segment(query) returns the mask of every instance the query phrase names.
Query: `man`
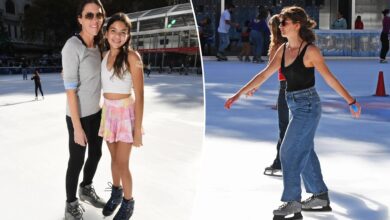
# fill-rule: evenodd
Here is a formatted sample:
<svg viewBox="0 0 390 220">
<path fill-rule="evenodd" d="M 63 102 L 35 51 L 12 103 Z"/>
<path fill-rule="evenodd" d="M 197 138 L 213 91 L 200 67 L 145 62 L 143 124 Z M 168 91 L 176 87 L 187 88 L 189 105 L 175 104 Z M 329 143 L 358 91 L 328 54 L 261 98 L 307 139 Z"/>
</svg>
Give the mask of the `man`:
<svg viewBox="0 0 390 220">
<path fill-rule="evenodd" d="M 229 3 L 226 8 L 224 12 L 221 15 L 219 24 L 218 28 L 219 40 L 219 46 L 218 50 L 217 57 L 220 60 L 227 60 L 226 56 L 224 55 L 224 51 L 227 47 L 229 44 L 229 32 L 230 28 L 232 25 L 237 27 L 239 25 L 234 23 L 231 20 L 231 12 L 232 14 L 235 7 L 233 4 Z"/>
</svg>

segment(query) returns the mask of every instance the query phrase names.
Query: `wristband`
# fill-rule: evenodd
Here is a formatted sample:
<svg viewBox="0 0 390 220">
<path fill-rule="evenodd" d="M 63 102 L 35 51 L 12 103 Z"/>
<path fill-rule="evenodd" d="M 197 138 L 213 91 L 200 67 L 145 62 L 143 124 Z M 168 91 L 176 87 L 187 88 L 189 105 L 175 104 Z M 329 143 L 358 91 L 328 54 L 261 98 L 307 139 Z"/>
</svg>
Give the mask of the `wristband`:
<svg viewBox="0 0 390 220">
<path fill-rule="evenodd" d="M 356 104 L 356 98 L 353 100 L 354 101 L 348 104 L 350 106 Z"/>
</svg>

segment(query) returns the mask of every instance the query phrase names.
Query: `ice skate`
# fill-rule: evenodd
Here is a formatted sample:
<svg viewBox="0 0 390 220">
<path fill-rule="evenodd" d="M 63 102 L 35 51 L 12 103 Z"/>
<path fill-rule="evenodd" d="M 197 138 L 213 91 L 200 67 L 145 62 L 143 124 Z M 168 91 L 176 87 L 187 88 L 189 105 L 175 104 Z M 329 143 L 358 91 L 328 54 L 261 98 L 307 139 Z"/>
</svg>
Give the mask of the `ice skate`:
<svg viewBox="0 0 390 220">
<path fill-rule="evenodd" d="M 294 220 L 303 219 L 303 217 L 301 213 L 301 210 L 302 206 L 300 202 L 294 201 L 290 201 L 292 202 L 287 202 L 282 205 L 277 209 L 273 211 L 274 216 L 273 220 L 286 220 L 286 219 L 290 220 Z"/>
<path fill-rule="evenodd" d="M 227 61 L 228 60 L 226 56 L 220 52 L 218 52 L 216 58 L 217 56 L 217 60 L 220 61 Z"/>
<path fill-rule="evenodd" d="M 332 211 L 332 208 L 330 207 L 330 203 L 327 191 L 316 195 L 314 195 L 307 199 L 303 201 L 302 202 L 302 210 L 305 211 L 312 211 L 316 212 L 321 211 L 319 212 L 326 211 Z"/>
<path fill-rule="evenodd" d="M 92 184 L 82 187 L 81 185 L 79 188 L 79 194 L 80 200 L 84 202 L 86 201 L 92 205 L 97 208 L 102 208 L 105 206 L 106 202 L 97 195 L 94 188 L 93 188 Z"/>
<path fill-rule="evenodd" d="M 125 201 L 123 198 L 121 206 L 117 213 L 113 219 L 114 220 L 129 220 L 133 213 L 134 207 L 134 203 L 135 203 L 133 199 L 128 200 L 130 201 Z"/>
<path fill-rule="evenodd" d="M 75 201 L 70 203 L 66 202 L 65 213 L 65 220 L 81 220 L 83 219 L 82 216 L 84 211 L 85 213 L 85 210 L 81 204 L 79 204 L 78 200 Z"/>
<path fill-rule="evenodd" d="M 104 207 L 102 212 L 104 216 L 108 216 L 112 215 L 112 214 L 120 203 L 121 203 L 123 195 L 123 189 L 120 187 L 115 187 L 111 185 L 111 196 Z"/>
<path fill-rule="evenodd" d="M 264 173 L 264 175 L 273 176 L 282 177 L 282 172 L 280 162 L 274 161 L 274 163 L 270 166 L 265 168 Z"/>
</svg>

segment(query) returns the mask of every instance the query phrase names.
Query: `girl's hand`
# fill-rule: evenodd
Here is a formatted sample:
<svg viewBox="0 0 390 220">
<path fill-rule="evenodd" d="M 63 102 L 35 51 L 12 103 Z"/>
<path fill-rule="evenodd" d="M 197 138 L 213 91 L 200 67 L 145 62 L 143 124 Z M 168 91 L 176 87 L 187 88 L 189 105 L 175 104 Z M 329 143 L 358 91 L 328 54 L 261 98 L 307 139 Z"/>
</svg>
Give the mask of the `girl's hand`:
<svg viewBox="0 0 390 220">
<path fill-rule="evenodd" d="M 82 128 L 80 129 L 75 129 L 74 132 L 74 141 L 75 143 L 84 147 L 88 144 L 87 138 L 83 129 Z"/>
<path fill-rule="evenodd" d="M 142 141 L 142 130 L 135 130 L 134 133 L 133 146 L 138 147 L 139 147 L 143 146 Z"/>
<path fill-rule="evenodd" d="M 239 99 L 240 95 L 238 94 L 235 95 L 228 99 L 227 100 L 224 105 L 225 109 L 230 109 L 233 103 L 237 101 Z"/>
<path fill-rule="evenodd" d="M 349 106 L 351 114 L 352 114 L 352 117 L 357 118 L 359 118 L 361 113 L 361 107 L 360 103 L 356 102 L 355 103 Z"/>
<path fill-rule="evenodd" d="M 254 94 L 258 89 L 258 87 L 254 88 L 246 93 L 246 96 L 250 96 L 249 97 L 254 95 Z"/>
</svg>

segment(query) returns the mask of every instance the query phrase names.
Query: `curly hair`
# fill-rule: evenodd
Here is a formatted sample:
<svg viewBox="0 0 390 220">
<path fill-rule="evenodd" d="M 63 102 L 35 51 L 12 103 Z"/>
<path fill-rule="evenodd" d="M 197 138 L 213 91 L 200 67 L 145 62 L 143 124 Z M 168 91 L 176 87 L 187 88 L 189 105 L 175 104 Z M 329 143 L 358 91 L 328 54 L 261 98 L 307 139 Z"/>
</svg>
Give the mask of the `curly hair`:
<svg viewBox="0 0 390 220">
<path fill-rule="evenodd" d="M 314 42 L 316 37 L 315 36 L 313 29 L 317 24 L 314 20 L 309 17 L 303 8 L 296 6 L 290 6 L 292 7 L 287 7 L 283 8 L 279 16 L 280 16 L 281 19 L 287 19 L 285 18 L 291 19 L 293 23 L 298 23 L 300 24 L 300 28 L 299 33 L 300 38 L 309 43 L 310 43 Z"/>
</svg>

